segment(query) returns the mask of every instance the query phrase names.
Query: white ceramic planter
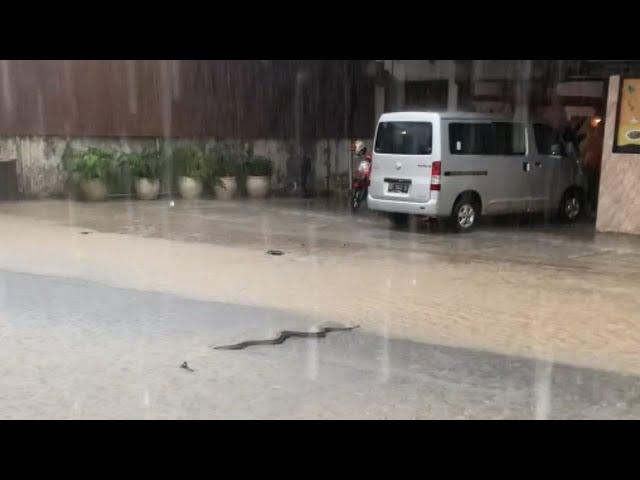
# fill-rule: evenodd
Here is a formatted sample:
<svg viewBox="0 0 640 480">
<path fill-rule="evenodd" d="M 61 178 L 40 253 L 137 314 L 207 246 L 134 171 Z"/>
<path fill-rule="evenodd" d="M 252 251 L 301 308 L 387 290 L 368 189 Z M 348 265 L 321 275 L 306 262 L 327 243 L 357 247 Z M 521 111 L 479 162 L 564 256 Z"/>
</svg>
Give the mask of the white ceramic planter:
<svg viewBox="0 0 640 480">
<path fill-rule="evenodd" d="M 136 195 L 139 200 L 153 200 L 158 198 L 160 191 L 160 183 L 159 179 L 140 178 L 136 178 L 134 184 Z"/>
<path fill-rule="evenodd" d="M 229 177 L 220 177 L 214 186 L 215 195 L 217 199 L 226 200 L 232 199 L 237 191 L 237 182 L 236 177 L 231 176 Z"/>
<path fill-rule="evenodd" d="M 80 189 L 82 193 L 84 199 L 88 201 L 104 201 L 107 197 L 107 189 L 106 185 L 103 180 L 97 179 L 93 179 L 89 180 L 80 180 Z"/>
<path fill-rule="evenodd" d="M 198 198 L 201 196 L 203 188 L 202 181 L 196 178 L 180 176 L 178 180 L 179 191 L 183 199 L 189 200 Z"/>
<path fill-rule="evenodd" d="M 265 198 L 269 194 L 270 188 L 270 176 L 247 176 L 246 187 L 247 185 L 247 191 L 250 198 Z"/>
</svg>

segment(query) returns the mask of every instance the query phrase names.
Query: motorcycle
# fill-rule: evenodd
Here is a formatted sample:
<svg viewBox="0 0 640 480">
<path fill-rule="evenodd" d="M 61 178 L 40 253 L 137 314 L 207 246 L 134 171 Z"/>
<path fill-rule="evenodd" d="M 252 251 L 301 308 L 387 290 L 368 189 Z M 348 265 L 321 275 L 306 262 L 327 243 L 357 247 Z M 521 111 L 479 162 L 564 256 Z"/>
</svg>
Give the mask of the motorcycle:
<svg viewBox="0 0 640 480">
<path fill-rule="evenodd" d="M 362 202 L 367 199 L 368 188 L 370 184 L 371 166 L 371 154 L 365 152 L 362 159 L 359 163 L 358 167 L 353 179 L 351 189 L 352 192 L 351 197 L 351 207 L 353 211 L 357 210 Z"/>
</svg>

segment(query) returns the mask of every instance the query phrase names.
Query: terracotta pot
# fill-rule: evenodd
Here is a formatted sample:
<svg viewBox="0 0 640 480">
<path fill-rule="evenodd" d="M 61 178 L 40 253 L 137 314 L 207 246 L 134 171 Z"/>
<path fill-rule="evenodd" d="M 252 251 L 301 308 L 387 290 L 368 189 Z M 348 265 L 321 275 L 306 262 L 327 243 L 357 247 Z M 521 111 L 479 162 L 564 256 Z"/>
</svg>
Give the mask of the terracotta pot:
<svg viewBox="0 0 640 480">
<path fill-rule="evenodd" d="M 89 180 L 80 180 L 80 189 L 82 193 L 84 199 L 88 201 L 104 201 L 107 197 L 107 189 L 106 185 L 103 180 L 99 179 L 93 179 Z"/>
<path fill-rule="evenodd" d="M 250 198 L 265 198 L 269 194 L 270 188 L 270 176 L 247 176 L 247 181 L 246 185 L 248 194 Z"/>
<path fill-rule="evenodd" d="M 196 178 L 180 176 L 178 181 L 179 183 L 179 190 L 182 198 L 187 200 L 196 199 L 200 197 L 202 193 L 203 188 L 202 181 Z"/>
<path fill-rule="evenodd" d="M 160 190 L 160 183 L 159 179 L 140 178 L 136 178 L 134 184 L 136 195 L 139 200 L 153 200 L 158 198 Z"/>
<path fill-rule="evenodd" d="M 216 198 L 223 200 L 228 200 L 234 197 L 237 190 L 237 182 L 236 177 L 229 176 L 227 177 L 220 177 L 214 186 L 215 194 Z"/>
</svg>

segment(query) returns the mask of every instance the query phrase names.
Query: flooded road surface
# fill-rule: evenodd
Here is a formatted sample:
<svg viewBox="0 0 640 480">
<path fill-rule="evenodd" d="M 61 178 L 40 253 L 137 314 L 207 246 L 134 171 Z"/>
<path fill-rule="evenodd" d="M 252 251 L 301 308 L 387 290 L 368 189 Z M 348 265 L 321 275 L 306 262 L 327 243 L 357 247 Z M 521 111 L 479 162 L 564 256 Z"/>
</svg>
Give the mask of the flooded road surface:
<svg viewBox="0 0 640 480">
<path fill-rule="evenodd" d="M 329 334 L 323 339 L 290 339 L 278 346 L 251 347 L 241 351 L 218 351 L 210 346 L 246 338 L 269 338 L 282 329 L 304 329 L 317 322 L 282 311 L 182 299 L 169 295 L 113 288 L 91 282 L 1 271 L 0 275 L 2 328 L 0 332 L 0 418 L 213 419 L 237 418 L 260 419 L 306 418 L 316 419 L 539 418 L 640 418 L 640 378 L 465 349 L 446 347 L 395 339 L 356 330 Z M 185 360 L 193 371 L 179 368 Z"/>
<path fill-rule="evenodd" d="M 30 388 L 63 377 L 80 356 L 63 356 L 65 338 L 68 348 L 95 348 L 92 374 L 80 382 L 101 382 L 99 369 L 117 360 L 126 345 L 129 361 L 174 365 L 187 360 L 196 373 L 178 369 L 167 377 L 153 375 L 142 367 L 127 382 L 132 385 L 130 405 L 140 400 L 138 386 L 147 378 L 158 388 L 144 397 L 170 399 L 156 410 L 85 410 L 86 415 L 197 417 L 342 417 L 412 418 L 469 416 L 475 418 L 636 417 L 635 377 L 640 375 L 640 238 L 594 233 L 591 225 L 487 223 L 469 235 L 454 235 L 442 229 L 420 226 L 405 231 L 392 229 L 385 219 L 367 212 L 353 216 L 318 202 L 296 200 L 175 202 L 161 201 L 153 202 L 112 201 L 98 205 L 59 201 L 0 203 L 0 270 L 67 278 L 103 290 L 118 286 L 123 298 L 88 310 L 104 311 L 79 331 L 63 316 L 47 318 L 47 308 L 25 305 L 4 311 L 3 343 L 16 344 L 21 307 L 35 315 L 32 332 L 23 332 L 36 350 L 28 358 L 36 364 L 48 356 L 66 364 L 37 381 L 36 369 L 20 383 L 16 373 L 7 374 L 3 391 L 15 380 L 28 397 Z M 321 340 L 290 340 L 281 346 L 234 352 L 214 351 L 207 347 L 220 335 L 225 344 L 276 333 L 279 328 L 310 328 L 327 321 L 361 325 L 357 332 L 331 335 Z M 186 334 L 170 335 L 187 327 L 189 309 L 207 308 L 255 308 L 261 321 L 235 313 L 227 326 L 203 314 Z M 152 306 L 160 324 L 143 328 L 151 342 L 146 348 L 127 325 Z M 179 389 L 196 388 L 189 399 L 210 397 L 206 408 L 180 406 Z M 82 306 L 89 300 L 78 290 L 68 294 L 65 304 Z M 61 327 L 57 344 L 44 342 L 47 328 Z M 229 388 L 256 407 L 224 399 Z M 275 406 L 301 394 L 306 406 Z M 8 362 L 6 371 L 19 369 L 21 350 L 11 349 L 16 363 Z M 355 396 L 379 396 L 368 411 Z M 198 387 L 186 387 L 184 375 L 199 375 Z M 190 302 L 179 316 L 169 314 L 179 302 Z M 39 277 L 20 277 L 24 290 Z M 102 392 L 109 389 L 111 374 L 105 371 Z M 224 388 L 217 390 L 215 378 L 227 378 Z M 268 249 L 284 250 L 283 256 L 266 255 Z M 154 298 L 136 305 L 137 294 Z M 279 376 L 278 369 L 286 363 L 289 373 Z M 78 313 L 76 322 L 87 321 L 87 313 Z M 183 348 L 176 359 L 170 347 Z"/>
</svg>

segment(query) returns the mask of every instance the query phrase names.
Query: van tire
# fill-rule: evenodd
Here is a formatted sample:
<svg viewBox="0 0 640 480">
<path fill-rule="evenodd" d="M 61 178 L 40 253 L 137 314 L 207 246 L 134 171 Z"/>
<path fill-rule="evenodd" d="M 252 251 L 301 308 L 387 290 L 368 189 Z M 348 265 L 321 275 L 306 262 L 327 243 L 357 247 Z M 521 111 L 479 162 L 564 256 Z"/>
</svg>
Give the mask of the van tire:
<svg viewBox="0 0 640 480">
<path fill-rule="evenodd" d="M 409 222 L 409 216 L 408 214 L 400 213 L 391 213 L 390 215 L 389 213 L 389 218 L 394 226 L 394 227 L 399 228 L 405 228 L 408 226 Z"/>
<path fill-rule="evenodd" d="M 581 189 L 574 187 L 566 191 L 563 196 L 560 204 L 558 213 L 561 220 L 565 222 L 572 223 L 576 222 L 584 214 L 585 206 L 584 195 Z"/>
<path fill-rule="evenodd" d="M 464 194 L 455 202 L 450 220 L 451 225 L 454 231 L 458 233 L 466 233 L 472 231 L 478 221 L 480 214 L 480 206 L 476 198 L 470 194 Z"/>
</svg>

